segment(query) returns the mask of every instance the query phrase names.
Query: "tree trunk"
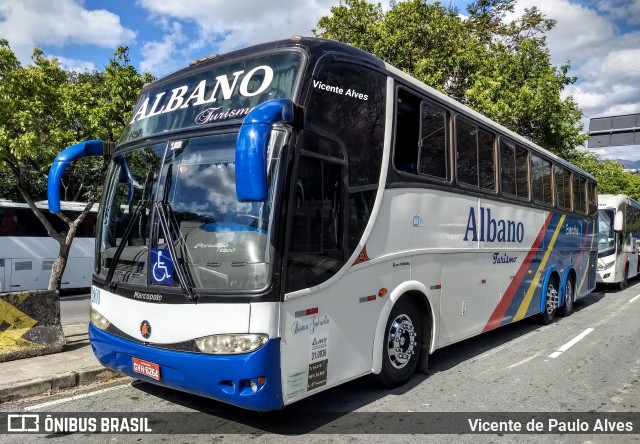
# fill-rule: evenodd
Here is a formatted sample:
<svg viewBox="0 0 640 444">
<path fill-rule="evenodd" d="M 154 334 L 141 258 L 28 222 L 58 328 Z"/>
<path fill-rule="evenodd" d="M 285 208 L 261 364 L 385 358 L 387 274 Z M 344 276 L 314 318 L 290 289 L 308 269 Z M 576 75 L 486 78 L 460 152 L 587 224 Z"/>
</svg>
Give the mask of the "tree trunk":
<svg viewBox="0 0 640 444">
<path fill-rule="evenodd" d="M 69 229 L 64 238 L 62 236 L 56 239 L 59 244 L 59 254 L 52 266 L 52 271 L 48 287 L 48 290 L 53 291 L 58 291 L 60 288 L 63 275 L 66 268 L 68 258 L 73 240 L 74 239 L 78 228 L 85 218 L 89 211 L 92 207 L 94 203 L 90 202 L 76 219 L 72 221 L 61 213 L 58 216 L 68 224 Z"/>
</svg>

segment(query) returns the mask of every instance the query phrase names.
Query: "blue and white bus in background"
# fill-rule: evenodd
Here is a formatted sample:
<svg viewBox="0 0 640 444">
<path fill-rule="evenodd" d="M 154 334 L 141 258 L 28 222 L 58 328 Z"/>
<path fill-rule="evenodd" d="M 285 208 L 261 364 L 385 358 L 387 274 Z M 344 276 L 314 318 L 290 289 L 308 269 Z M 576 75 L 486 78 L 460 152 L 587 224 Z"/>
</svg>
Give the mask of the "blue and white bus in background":
<svg viewBox="0 0 640 444">
<path fill-rule="evenodd" d="M 274 410 L 342 383 L 372 373 L 388 388 L 406 383 L 417 370 L 426 373 L 429 355 L 439 348 L 533 315 L 552 323 L 556 314 L 570 315 L 575 301 L 595 288 L 597 252 L 597 197 L 594 177 L 369 54 L 345 44 L 319 39 L 297 37 L 207 58 L 145 87 L 112 157 L 99 214 L 89 334 L 97 358 L 106 367 L 143 380 L 254 410 Z M 51 208 L 57 204 L 60 175 L 68 162 L 86 155 L 103 155 L 103 142 L 89 141 L 65 149 L 51 169 L 49 188 Z"/>
<path fill-rule="evenodd" d="M 600 194 L 598 198 L 598 258 L 597 283 L 616 285 L 621 290 L 627 287 L 628 279 L 637 276 L 640 269 L 640 263 L 638 259 L 640 252 L 640 203 L 625 195 Z"/>
<path fill-rule="evenodd" d="M 59 243 L 49 236 L 45 228 L 27 204 L 0 199 L 0 292 L 47 290 L 50 281 L 52 266 L 59 253 Z M 73 241 L 61 283 L 61 290 L 71 290 L 86 289 L 91 288 L 95 247 L 95 230 L 97 210 L 96 204 L 82 222 Z M 57 231 L 67 230 L 66 224 L 57 216 L 49 212 L 47 201 L 39 201 L 36 205 Z M 65 214 L 74 219 L 85 209 L 86 203 L 62 201 L 58 206 Z"/>
</svg>

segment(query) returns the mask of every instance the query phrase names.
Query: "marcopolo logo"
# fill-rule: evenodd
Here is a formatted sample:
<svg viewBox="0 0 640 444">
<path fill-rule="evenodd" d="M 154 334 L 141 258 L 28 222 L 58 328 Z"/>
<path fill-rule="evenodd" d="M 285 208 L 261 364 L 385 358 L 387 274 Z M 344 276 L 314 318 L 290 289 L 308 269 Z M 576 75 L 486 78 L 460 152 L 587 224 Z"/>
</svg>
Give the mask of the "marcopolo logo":
<svg viewBox="0 0 640 444">
<path fill-rule="evenodd" d="M 493 219 L 490 208 L 479 207 L 481 208 L 477 219 L 474 207 L 470 207 L 464 239 L 466 241 L 477 241 L 509 243 L 522 243 L 524 238 L 524 227 L 523 223 L 504 219 Z"/>
</svg>

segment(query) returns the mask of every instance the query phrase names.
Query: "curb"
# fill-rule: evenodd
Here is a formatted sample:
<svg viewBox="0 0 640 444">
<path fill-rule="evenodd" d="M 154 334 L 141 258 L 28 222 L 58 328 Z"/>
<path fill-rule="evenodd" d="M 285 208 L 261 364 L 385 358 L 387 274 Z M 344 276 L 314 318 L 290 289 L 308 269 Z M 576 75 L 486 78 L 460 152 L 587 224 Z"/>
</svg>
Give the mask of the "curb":
<svg viewBox="0 0 640 444">
<path fill-rule="evenodd" d="M 93 383 L 106 381 L 112 379 L 124 378 L 125 376 L 117 373 L 98 365 L 77 371 L 63 373 L 47 378 L 38 378 L 22 382 L 5 387 L 0 387 L 0 403 L 38 395 L 51 395 L 64 388 L 76 387 Z"/>
</svg>

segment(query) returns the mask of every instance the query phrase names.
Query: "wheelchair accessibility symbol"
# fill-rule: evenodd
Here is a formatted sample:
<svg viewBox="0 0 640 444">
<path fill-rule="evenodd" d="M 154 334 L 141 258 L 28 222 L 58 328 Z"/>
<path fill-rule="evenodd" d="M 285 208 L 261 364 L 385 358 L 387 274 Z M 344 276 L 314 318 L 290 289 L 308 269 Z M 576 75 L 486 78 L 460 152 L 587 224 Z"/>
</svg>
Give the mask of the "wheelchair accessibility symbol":
<svg viewBox="0 0 640 444">
<path fill-rule="evenodd" d="M 151 281 L 153 284 L 168 285 L 173 285 L 173 264 L 168 249 L 151 249 L 151 267 L 152 265 Z"/>
</svg>

